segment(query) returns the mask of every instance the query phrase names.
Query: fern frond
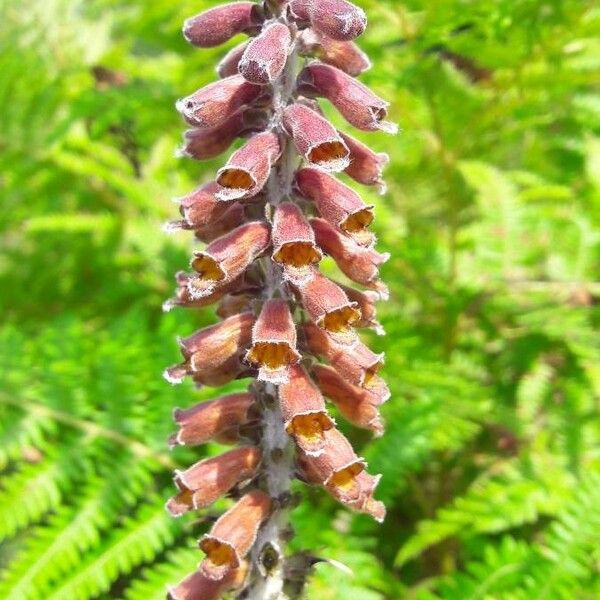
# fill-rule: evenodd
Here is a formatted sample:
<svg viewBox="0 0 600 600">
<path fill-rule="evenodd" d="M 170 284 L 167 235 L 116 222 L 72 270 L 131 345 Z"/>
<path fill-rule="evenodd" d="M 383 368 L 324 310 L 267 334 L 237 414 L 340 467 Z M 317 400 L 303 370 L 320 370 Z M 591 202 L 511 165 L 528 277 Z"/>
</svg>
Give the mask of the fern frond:
<svg viewBox="0 0 600 600">
<path fill-rule="evenodd" d="M 449 507 L 441 508 L 434 519 L 420 522 L 414 535 L 407 540 L 398 553 L 395 563 L 400 566 L 418 555 L 427 548 L 451 536 L 457 535 L 464 538 L 480 533 L 497 533 L 522 524 L 534 522 L 542 515 L 554 515 L 570 496 L 574 478 L 550 455 L 537 454 L 533 463 L 525 458 L 506 462 L 500 472 L 493 472 L 481 477 L 463 496 L 456 498 Z"/>
<path fill-rule="evenodd" d="M 181 522 L 168 518 L 162 501 L 154 504 L 146 504 L 139 513 L 125 520 L 123 527 L 112 535 L 86 560 L 78 565 L 71 577 L 62 581 L 59 586 L 46 596 L 46 600 L 88 600 L 109 589 L 118 576 L 130 573 L 135 567 L 152 560 L 172 543 L 182 528 Z"/>
</svg>

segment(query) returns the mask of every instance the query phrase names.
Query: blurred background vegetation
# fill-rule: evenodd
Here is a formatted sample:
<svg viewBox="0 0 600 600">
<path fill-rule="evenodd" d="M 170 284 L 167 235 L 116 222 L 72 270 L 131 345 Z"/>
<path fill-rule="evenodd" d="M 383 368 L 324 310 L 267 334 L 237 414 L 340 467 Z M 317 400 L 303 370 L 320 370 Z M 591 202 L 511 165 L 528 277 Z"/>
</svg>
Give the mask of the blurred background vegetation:
<svg viewBox="0 0 600 600">
<path fill-rule="evenodd" d="M 353 578 L 323 563 L 306 594 L 310 600 L 481 599 L 600 599 L 600 280 L 600 7 L 592 0 L 361 0 L 372 25 L 361 43 L 376 65 L 363 79 L 393 103 L 392 117 L 402 125 L 399 137 L 370 136 L 372 147 L 391 153 L 388 196 L 368 198 L 377 204 L 381 247 L 394 255 L 383 271 L 394 297 L 380 312 L 389 335 L 371 341 L 387 354 L 387 376 L 395 395 L 384 409 L 389 431 L 380 441 L 345 428 L 374 471 L 384 473 L 380 494 L 390 508 L 384 527 L 341 509 L 320 491 L 310 490 L 294 517 L 297 534 L 293 544 L 350 566 Z M 223 159 L 202 165 L 173 158 L 183 128 L 173 102 L 214 78 L 213 66 L 224 50 L 195 51 L 180 38 L 181 21 L 215 2 L 199 0 L 0 0 L 0 597 L 4 600 L 163 599 L 166 585 L 191 571 L 200 558 L 193 541 L 208 527 L 201 519 L 172 520 L 162 507 L 172 490 L 171 469 L 201 456 L 199 451 L 166 451 L 172 411 L 215 393 L 167 386 L 159 373 L 178 358 L 174 338 L 214 319 L 211 311 L 160 313 L 161 302 L 172 293 L 174 272 L 188 263 L 189 237 L 161 235 L 160 224 L 177 212 L 169 200 L 209 178 Z"/>
</svg>

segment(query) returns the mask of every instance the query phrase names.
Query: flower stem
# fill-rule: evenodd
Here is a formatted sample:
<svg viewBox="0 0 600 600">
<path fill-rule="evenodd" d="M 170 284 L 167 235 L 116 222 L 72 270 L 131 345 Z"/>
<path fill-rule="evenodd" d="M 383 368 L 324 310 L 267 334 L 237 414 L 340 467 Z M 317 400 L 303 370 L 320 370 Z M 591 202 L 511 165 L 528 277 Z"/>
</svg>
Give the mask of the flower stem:
<svg viewBox="0 0 600 600">
<path fill-rule="evenodd" d="M 286 535 L 289 531 L 289 507 L 291 482 L 294 476 L 294 445 L 286 431 L 278 400 L 278 390 L 276 384 L 264 383 L 255 386 L 255 393 L 262 408 L 262 439 L 261 446 L 263 458 L 262 473 L 267 491 L 275 502 L 275 510 L 260 531 L 252 552 L 252 575 L 247 586 L 237 597 L 246 600 L 283 600 L 287 598 L 284 592 L 284 550 Z M 285 138 L 283 153 L 277 166 L 272 172 L 267 189 L 267 208 L 272 214 L 275 207 L 290 194 L 292 180 L 298 159 L 291 142 Z M 298 70 L 298 52 L 294 45 L 282 75 L 273 87 L 273 118 L 272 125 L 275 130 L 282 131 L 281 116 L 284 108 L 291 101 Z M 268 299 L 277 293 L 286 296 L 281 275 L 269 257 L 264 259 L 265 294 Z"/>
</svg>

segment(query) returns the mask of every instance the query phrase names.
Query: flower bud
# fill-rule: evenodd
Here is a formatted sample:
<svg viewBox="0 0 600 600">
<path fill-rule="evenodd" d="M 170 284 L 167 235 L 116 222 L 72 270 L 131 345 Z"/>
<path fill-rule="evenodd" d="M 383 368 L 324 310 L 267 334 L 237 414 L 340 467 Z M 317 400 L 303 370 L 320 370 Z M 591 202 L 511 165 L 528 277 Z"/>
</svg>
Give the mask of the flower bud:
<svg viewBox="0 0 600 600">
<path fill-rule="evenodd" d="M 285 66 L 290 51 L 292 40 L 289 28 L 284 23 L 274 22 L 263 29 L 259 36 L 252 40 L 248 45 L 239 63 L 239 72 L 250 82 L 263 85 L 271 83 L 279 78 Z"/>
<path fill-rule="evenodd" d="M 258 5 L 253 2 L 232 2 L 206 11 L 185 21 L 183 29 L 183 34 L 186 40 L 197 47 L 208 48 L 221 45 L 236 35 L 243 32 L 250 33 L 257 31 L 262 19 Z"/>
<path fill-rule="evenodd" d="M 236 290 L 236 293 L 231 293 L 224 296 L 220 299 L 219 304 L 216 310 L 216 314 L 220 317 L 224 319 L 243 312 L 247 312 L 252 310 L 254 298 L 254 292 L 242 293 L 238 293 L 234 286 L 231 291 Z"/>
<path fill-rule="evenodd" d="M 353 42 L 348 42 L 331 39 L 322 35 L 316 50 L 317 56 L 322 62 L 333 66 L 353 77 L 357 77 L 364 72 L 370 69 L 372 65 L 367 55 Z"/>
<path fill-rule="evenodd" d="M 327 171 L 342 171 L 349 166 L 349 151 L 346 145 L 334 127 L 323 117 L 303 104 L 292 104 L 285 109 L 282 121 L 285 129 L 292 139 L 299 153 L 309 162 L 314 164 Z"/>
<path fill-rule="evenodd" d="M 224 396 L 208 402 L 202 402 L 188 409 L 174 409 L 174 419 L 179 428 L 177 434 L 173 435 L 169 441 L 170 445 L 194 446 L 202 444 L 218 437 L 222 434 L 237 429 L 241 426 L 247 424 L 254 419 L 253 409 L 255 404 L 253 396 L 248 393 L 237 393 Z"/>
<path fill-rule="evenodd" d="M 379 267 L 389 259 L 389 254 L 381 254 L 373 249 L 360 246 L 350 238 L 343 235 L 325 220 L 316 218 L 309 220 L 315 233 L 318 246 L 327 254 L 333 258 L 340 269 L 346 276 L 357 283 L 373 289 L 378 289 Z"/>
<path fill-rule="evenodd" d="M 290 368 L 289 381 L 279 387 L 279 401 L 286 430 L 294 439 L 298 447 L 308 455 L 317 455 L 322 452 L 325 444 L 324 432 L 334 427 L 335 423 L 327 413 L 323 397 L 305 370 L 300 364 Z"/>
<path fill-rule="evenodd" d="M 383 195 L 386 191 L 386 186 L 383 180 L 383 170 L 389 161 L 389 156 L 385 153 L 377 153 L 361 142 L 350 136 L 340 132 L 340 134 L 350 151 L 350 163 L 344 172 L 356 181 L 364 185 L 377 187 L 378 191 Z"/>
<path fill-rule="evenodd" d="M 280 384 L 288 381 L 290 366 L 297 363 L 301 358 L 296 349 L 297 337 L 296 328 L 287 302 L 282 299 L 272 299 L 265 302 L 252 334 L 252 346 L 246 356 L 246 361 L 259 367 L 258 379 L 276 384 Z"/>
<path fill-rule="evenodd" d="M 251 197 L 259 193 L 266 184 L 273 165 L 278 159 L 281 153 L 281 148 L 279 138 L 275 133 L 269 131 L 254 135 L 246 144 L 232 155 L 227 164 L 218 171 L 217 181 L 221 188 L 216 195 L 219 200 L 226 201 Z"/>
<path fill-rule="evenodd" d="M 216 182 L 211 182 L 204 185 L 187 195 L 176 200 L 180 203 L 180 211 L 184 221 L 183 228 L 190 229 L 197 229 L 214 223 L 224 215 L 228 207 L 226 204 L 218 201 L 215 195 L 220 188 Z"/>
<path fill-rule="evenodd" d="M 364 389 L 356 386 L 351 385 L 332 368 L 324 365 L 316 365 L 311 369 L 319 388 L 324 395 L 332 401 L 344 417 L 352 424 L 358 427 L 371 430 L 379 437 L 383 434 L 384 426 L 378 408 L 377 399 Z"/>
<path fill-rule="evenodd" d="M 285 279 L 296 284 L 304 283 L 314 275 L 311 266 L 316 264 L 321 260 L 322 256 L 320 249 L 316 246 L 314 232 L 300 208 L 294 202 L 285 202 L 278 205 L 274 213 L 272 230 L 273 250 L 272 259 L 282 266 Z"/>
<path fill-rule="evenodd" d="M 261 451 L 255 447 L 240 447 L 224 453 L 218 456 L 202 460 L 186 470 L 175 472 L 175 482 L 180 492 L 167 502 L 166 508 L 174 516 L 180 516 L 192 509 L 196 510 L 210 506 L 219 498 L 227 493 L 237 484 L 252 477 L 256 471 L 261 459 Z"/>
<path fill-rule="evenodd" d="M 309 13 L 312 25 L 314 29 L 333 39 L 346 41 L 351 40 L 361 35 L 365 31 L 367 24 L 367 17 L 362 9 L 345 0 L 319 0 L 312 2 L 309 6 Z"/>
<path fill-rule="evenodd" d="M 214 580 L 220 580 L 225 577 L 233 570 L 240 566 L 242 559 L 246 556 L 256 539 L 258 531 L 262 523 L 269 515 L 271 508 L 271 501 L 268 495 L 259 490 L 253 490 L 244 496 L 229 510 L 217 520 L 210 533 L 202 538 L 199 545 L 202 551 L 206 553 L 206 557 L 200 565 L 200 571 L 208 578 Z"/>
<path fill-rule="evenodd" d="M 197 383 L 204 385 L 215 386 L 223 385 L 233 380 L 243 372 L 241 358 L 251 342 L 252 336 L 252 328 L 256 320 L 252 313 L 244 313 L 228 318 L 221 322 L 203 329 L 189 337 L 179 340 L 180 349 L 185 360 L 183 364 L 172 367 L 165 372 L 165 378 L 172 383 L 180 383 L 185 375 L 191 375 Z"/>
<path fill-rule="evenodd" d="M 184 142 L 177 154 L 197 160 L 207 160 L 217 156 L 229 148 L 235 139 L 243 134 L 253 130 L 263 130 L 267 123 L 266 113 L 256 111 L 240 109 L 222 124 L 216 127 L 210 128 L 191 129 L 184 133 Z"/>
<path fill-rule="evenodd" d="M 246 41 L 236 46 L 227 53 L 219 63 L 216 68 L 217 73 L 219 77 L 224 78 L 239 74 L 239 64 L 244 53 L 250 41 Z"/>
<path fill-rule="evenodd" d="M 221 204 L 227 204 L 227 210 L 219 219 L 212 223 L 195 229 L 194 232 L 196 239 L 208 244 L 223 236 L 230 233 L 242 223 L 246 220 L 245 208 L 243 204 L 236 202 L 225 203 L 221 202 Z"/>
<path fill-rule="evenodd" d="M 374 235 L 367 229 L 373 220 L 373 205 L 365 205 L 358 194 L 350 188 L 329 175 L 315 168 L 303 168 L 297 172 L 295 181 L 297 187 L 301 194 L 315 203 L 321 216 L 334 226 L 339 228 L 352 237 L 359 244 L 367 246 L 374 244 Z"/>
<path fill-rule="evenodd" d="M 321 328 L 328 332 L 340 344 L 354 344 L 358 339 L 352 326 L 359 321 L 361 316 L 356 304 L 349 301 L 343 290 L 336 284 L 316 271 L 311 279 L 302 285 L 296 287 L 303 305 L 311 319 Z"/>
<path fill-rule="evenodd" d="M 310 4 L 315 0 L 289 0 L 288 5 L 288 13 L 290 18 L 300 26 L 304 27 L 310 24 L 310 19 L 309 10 Z"/>
<path fill-rule="evenodd" d="M 351 384 L 369 389 L 378 383 L 377 373 L 383 365 L 384 354 L 375 354 L 366 346 L 361 341 L 349 346 L 337 344 L 325 331 L 311 323 L 303 325 L 303 331 L 306 341 L 308 350 L 317 356 L 325 358 L 339 373 L 344 378 Z"/>
<path fill-rule="evenodd" d="M 210 579 L 200 571 L 196 571 L 187 577 L 175 586 L 170 586 L 168 589 L 167 600 L 219 600 L 224 593 L 231 589 L 236 589 L 242 585 L 248 572 L 244 565 L 240 568 L 232 571 L 221 580 L 216 580 Z"/>
<path fill-rule="evenodd" d="M 190 266 L 199 274 L 189 283 L 189 292 L 193 298 L 200 298 L 213 293 L 215 289 L 222 286 L 239 277 L 244 271 L 255 259 L 266 251 L 270 244 L 270 230 L 267 222 L 255 221 L 241 225 L 231 232 L 217 239 L 208 245 L 204 251 L 195 252 Z"/>
<path fill-rule="evenodd" d="M 335 67 L 320 63 L 312 63 L 307 66 L 299 76 L 298 83 L 300 93 L 315 96 L 323 96 L 330 101 L 350 124 L 364 131 L 373 131 L 380 130 L 393 134 L 397 134 L 397 126 L 386 120 L 389 103 L 376 96 L 371 90 L 361 83 Z"/>
<path fill-rule="evenodd" d="M 213 128 L 221 125 L 241 108 L 255 101 L 264 93 L 264 89 L 247 81 L 240 75 L 236 75 L 217 81 L 202 88 L 193 94 L 176 102 L 177 109 L 190 125 L 203 128 Z"/>
</svg>

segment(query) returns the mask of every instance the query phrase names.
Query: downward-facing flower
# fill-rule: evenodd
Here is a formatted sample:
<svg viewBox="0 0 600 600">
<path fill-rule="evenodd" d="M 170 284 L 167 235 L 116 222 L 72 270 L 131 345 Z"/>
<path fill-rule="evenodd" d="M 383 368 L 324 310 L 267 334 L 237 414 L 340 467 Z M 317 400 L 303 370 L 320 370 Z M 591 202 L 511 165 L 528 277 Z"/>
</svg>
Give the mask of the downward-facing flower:
<svg viewBox="0 0 600 600">
<path fill-rule="evenodd" d="M 235 393 L 212 400 L 200 403 L 188 409 L 175 409 L 174 414 L 174 420 L 178 427 L 178 431 L 170 440 L 170 445 L 196 446 L 207 442 L 213 439 L 219 440 L 222 435 L 238 431 L 243 426 L 259 418 L 254 412 L 255 404 L 254 397 L 249 393 Z"/>
<path fill-rule="evenodd" d="M 179 341 L 180 348 L 185 360 L 182 364 L 169 368 L 165 373 L 165 378 L 172 383 L 180 383 L 185 376 L 192 376 L 196 382 L 202 385 L 218 386 L 230 382 L 241 374 L 244 370 L 241 360 L 252 339 L 252 331 L 256 318 L 252 313 L 243 313 L 224 320 L 218 324 L 207 327 L 190 336 Z"/>
<path fill-rule="evenodd" d="M 241 109 L 218 127 L 190 129 L 184 133 L 184 141 L 178 152 L 180 156 L 184 156 L 198 160 L 206 160 L 216 157 L 228 149 L 236 138 L 251 131 L 264 129 L 266 122 L 266 114 L 259 110 L 247 110 Z"/>
<path fill-rule="evenodd" d="M 242 586 L 247 574 L 247 565 L 242 565 L 239 569 L 231 570 L 228 575 L 219 580 L 210 579 L 202 571 L 196 571 L 187 577 L 175 586 L 169 587 L 167 596 L 167 600 L 217 600 L 227 591 L 238 588 Z"/>
<path fill-rule="evenodd" d="M 341 172 L 349 166 L 349 150 L 341 136 L 331 124 L 323 117 L 305 105 L 299 104 L 292 104 L 286 108 L 283 114 L 283 124 L 287 132 L 291 137 L 300 155 L 308 161 L 327 171 Z"/>
<path fill-rule="evenodd" d="M 273 163 L 279 158 L 281 151 L 279 138 L 274 132 L 263 132 L 254 136 L 239 150 L 232 155 L 227 164 L 219 170 L 217 180 L 221 188 L 216 195 L 218 199 L 224 201 L 252 197 L 259 193 L 265 185 L 269 176 Z"/>
<path fill-rule="evenodd" d="M 319 262 L 323 254 L 316 244 L 314 232 L 311 226 L 299 207 L 295 203 L 285 202 L 278 205 L 274 212 L 272 233 L 273 249 L 272 259 L 284 268 L 284 279 L 298 284 L 303 283 L 312 277 L 314 272 L 311 267 Z"/>
<path fill-rule="evenodd" d="M 349 123 L 359 129 L 366 131 L 373 131 L 380 130 L 393 134 L 397 133 L 397 125 L 386 121 L 389 103 L 376 96 L 371 90 L 339 69 L 330 65 L 319 63 L 313 63 L 305 67 L 299 78 L 299 85 L 302 92 L 310 96 L 323 96 L 329 100 Z"/>
<path fill-rule="evenodd" d="M 384 431 L 379 406 L 389 398 L 389 389 L 379 374 L 384 359 L 361 342 L 356 328 L 382 329 L 376 317 L 376 301 L 387 298 L 387 289 L 379 278 L 379 268 L 388 258 L 374 249 L 373 206 L 362 201 L 360 195 L 332 175 L 342 171 L 356 182 L 383 190 L 382 170 L 389 159 L 332 126 L 316 99 L 325 96 L 352 125 L 364 131 L 396 131 L 387 120 L 387 103 L 353 78 L 371 67 L 369 59 L 353 40 L 366 29 L 365 12 L 347 0 L 267 0 L 263 2 L 233 2 L 206 11 L 185 22 L 185 39 L 199 47 L 213 47 L 243 33 L 251 36 L 228 51 L 216 69 L 221 79 L 180 100 L 176 106 L 192 129 L 185 134 L 181 155 L 196 159 L 214 158 L 239 139 L 243 139 L 213 180 L 178 200 L 182 219 L 167 224 L 166 230 L 191 230 L 202 246 L 193 253 L 190 273 L 178 273 L 176 293 L 163 307 L 199 308 L 216 302 L 219 321 L 179 341 L 183 361 L 164 372 L 170 383 L 180 383 L 186 376 L 199 386 L 217 386 L 252 377 L 247 388 L 174 412 L 177 429 L 169 441 L 170 446 L 194 446 L 211 441 L 238 446 L 175 472 L 176 493 L 166 505 L 173 516 L 205 508 L 224 495 L 236 501 L 198 543 L 206 555 L 196 572 L 168 590 L 170 600 L 216 600 L 234 588 L 239 598 L 283 598 L 298 560 L 285 554 L 293 477 L 323 487 L 331 496 L 352 509 L 382 521 L 386 508 L 373 497 L 380 477 L 367 473 L 365 460 L 358 456 L 327 410 L 326 398 L 337 413 L 351 424 L 379 435 Z M 319 262 L 328 254 L 349 279 L 368 289 L 362 291 L 336 282 L 320 273 Z"/>
<path fill-rule="evenodd" d="M 207 578 L 215 580 L 223 579 L 242 564 L 242 559 L 246 556 L 253 545 L 257 535 L 259 527 L 268 516 L 272 505 L 270 497 L 265 493 L 259 490 L 253 490 L 245 495 L 229 510 L 219 518 L 209 533 L 200 540 L 200 548 L 206 555 L 200 566 L 200 570 Z"/>
<path fill-rule="evenodd" d="M 315 203 L 321 216 L 335 227 L 352 237 L 359 245 L 370 246 L 374 243 L 374 236 L 368 229 L 374 218 L 372 205 L 366 205 L 357 193 L 331 176 L 316 168 L 303 168 L 297 172 L 295 182 L 298 189 L 301 194 Z"/>
<path fill-rule="evenodd" d="M 353 326 L 360 320 L 361 316 L 356 304 L 350 301 L 340 286 L 319 273 L 315 272 L 312 278 L 302 285 L 296 286 L 304 307 L 311 319 L 321 328 L 327 332 L 337 341 L 344 344 L 352 344 L 358 341 Z"/>
<path fill-rule="evenodd" d="M 339 133 L 349 149 L 350 155 L 350 164 L 345 170 L 346 174 L 356 181 L 364 185 L 377 187 L 380 193 L 385 193 L 386 187 L 382 177 L 383 171 L 389 160 L 389 156 L 384 153 L 376 153 L 367 146 L 358 140 L 344 133 Z"/>
<path fill-rule="evenodd" d="M 259 6 L 253 2 L 232 2 L 204 12 L 185 21 L 183 33 L 186 40 L 196 46 L 206 48 L 220 45 L 239 33 L 250 33 L 258 30 L 263 19 Z"/>
<path fill-rule="evenodd" d="M 379 410 L 380 400 L 363 388 L 349 384 L 334 368 L 323 365 L 316 365 L 311 369 L 321 392 L 332 401 L 346 420 L 358 427 L 371 430 L 379 437 L 383 434 L 384 426 Z"/>
<path fill-rule="evenodd" d="M 252 334 L 252 345 L 246 356 L 246 361 L 259 368 L 258 379 L 279 384 L 284 383 L 288 380 L 290 366 L 297 363 L 301 358 L 296 349 L 297 336 L 294 322 L 287 302 L 282 299 L 272 299 L 265 302 Z"/>
<path fill-rule="evenodd" d="M 279 400 L 286 430 L 294 439 L 299 449 L 309 455 L 318 455 L 323 452 L 325 444 L 325 432 L 333 428 L 336 424 L 327 413 L 323 396 L 315 385 L 306 371 L 300 364 L 291 368 L 288 382 L 279 387 Z"/>
<path fill-rule="evenodd" d="M 370 69 L 372 65 L 367 55 L 362 51 L 358 45 L 350 41 L 340 41 L 321 35 L 314 49 L 321 62 L 329 64 L 343 71 L 349 75 L 355 77 Z"/>
<path fill-rule="evenodd" d="M 265 26 L 259 36 L 247 45 L 239 63 L 239 70 L 246 80 L 258 84 L 270 84 L 280 76 L 286 63 L 290 51 L 292 38 L 289 27 L 281 23 L 274 22 Z"/>
<path fill-rule="evenodd" d="M 309 482 L 321 484 L 334 498 L 356 510 L 370 514 L 378 521 L 382 521 L 385 515 L 385 509 L 382 503 L 374 500 L 373 495 L 380 476 L 372 476 L 365 472 L 366 466 L 365 461 L 356 455 L 349 441 L 337 429 L 331 429 L 325 433 L 325 444 L 324 451 L 315 457 L 304 453 L 300 460 L 300 466 Z"/>
<path fill-rule="evenodd" d="M 352 384 L 367 388 L 375 386 L 377 382 L 376 376 L 383 365 L 383 355 L 374 353 L 366 346 L 360 342 L 350 345 L 339 344 L 322 329 L 313 324 L 304 324 L 303 329 L 308 349 L 316 356 L 323 357 L 345 378 Z"/>
<path fill-rule="evenodd" d="M 315 218 L 310 221 L 313 228 L 318 245 L 324 252 L 332 257 L 342 272 L 353 281 L 371 289 L 379 290 L 379 267 L 389 260 L 389 254 L 381 254 L 371 248 L 361 246 L 348 236 L 343 235 L 340 231 L 324 220 Z"/>
<path fill-rule="evenodd" d="M 178 101 L 176 107 L 190 125 L 203 128 L 213 128 L 221 126 L 225 121 L 233 116 L 239 109 L 256 101 L 266 91 L 260 86 L 254 85 L 246 80 L 240 75 L 235 75 L 218 81 L 203 88 L 191 95 Z"/>
<path fill-rule="evenodd" d="M 211 294 L 216 288 L 226 285 L 241 275 L 244 271 L 255 259 L 266 251 L 270 244 L 270 230 L 267 224 L 263 222 L 257 221 L 241 225 L 230 233 L 214 241 L 203 251 L 196 252 L 191 262 L 191 267 L 198 275 L 189 282 L 190 293 L 195 299 Z"/>
<path fill-rule="evenodd" d="M 259 448 L 251 447 L 241 447 L 201 461 L 184 471 L 176 471 L 174 481 L 180 492 L 167 503 L 167 509 L 175 516 L 179 516 L 190 510 L 204 508 L 209 506 L 243 480 L 250 478 L 254 475 L 261 460 L 261 452 Z"/>
<path fill-rule="evenodd" d="M 314 0 L 308 4 L 308 11 L 311 23 L 315 29 L 333 39 L 340 40 L 351 40 L 363 34 L 366 28 L 367 22 L 367 18 L 363 10 L 349 2 L 345 0 Z"/>
</svg>

